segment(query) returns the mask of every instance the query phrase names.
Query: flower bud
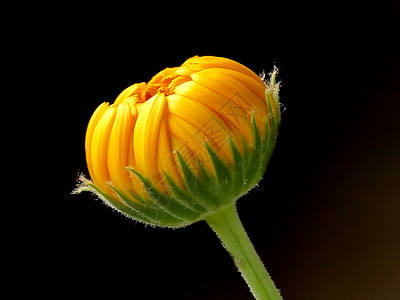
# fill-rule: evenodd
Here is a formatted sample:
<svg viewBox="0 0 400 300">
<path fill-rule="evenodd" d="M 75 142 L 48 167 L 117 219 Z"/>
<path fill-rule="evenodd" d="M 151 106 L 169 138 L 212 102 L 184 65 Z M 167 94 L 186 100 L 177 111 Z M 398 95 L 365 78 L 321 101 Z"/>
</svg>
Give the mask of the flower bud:
<svg viewBox="0 0 400 300">
<path fill-rule="evenodd" d="M 85 144 L 87 165 L 92 181 L 84 179 L 78 191 L 87 190 L 95 193 L 108 204 L 128 216 L 148 224 L 166 227 L 180 227 L 203 219 L 208 214 L 234 201 L 253 187 L 262 177 L 275 144 L 280 117 L 278 96 L 279 84 L 274 83 L 277 70 L 273 71 L 269 82 L 265 82 L 248 68 L 234 61 L 225 58 L 208 56 L 200 57 L 196 56 L 187 60 L 179 67 L 167 68 L 156 75 L 147 83 L 134 84 L 123 91 L 112 104 L 102 103 L 93 114 L 88 125 Z"/>
</svg>

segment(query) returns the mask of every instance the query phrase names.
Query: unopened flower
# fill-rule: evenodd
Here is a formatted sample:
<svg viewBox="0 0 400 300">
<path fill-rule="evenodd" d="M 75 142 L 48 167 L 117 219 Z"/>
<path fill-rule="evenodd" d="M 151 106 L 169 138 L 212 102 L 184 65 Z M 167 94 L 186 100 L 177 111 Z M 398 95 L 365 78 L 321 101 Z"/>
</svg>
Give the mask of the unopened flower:
<svg viewBox="0 0 400 300">
<path fill-rule="evenodd" d="M 92 181 L 84 180 L 85 184 L 80 189 L 95 192 L 109 205 L 137 220 L 157 226 L 180 227 L 202 219 L 223 205 L 233 202 L 250 189 L 261 179 L 274 147 L 280 118 L 278 95 L 279 85 L 275 83 L 276 69 L 271 74 L 270 82 L 265 82 L 248 68 L 234 61 L 225 58 L 208 56 L 202 57 L 196 56 L 187 60 L 179 67 L 167 68 L 157 74 L 147 83 L 134 84 L 123 91 L 112 104 L 103 103 L 96 109 L 88 125 L 85 144 L 87 164 Z"/>
<path fill-rule="evenodd" d="M 250 241 L 239 219 L 235 205 L 237 199 L 255 186 L 262 177 L 274 148 L 280 119 L 278 95 L 280 85 L 275 83 L 276 69 L 271 73 L 269 81 L 265 82 L 248 68 L 234 61 L 225 58 L 208 56 L 202 57 L 196 56 L 185 61 L 180 67 L 168 68 L 158 73 L 147 83 L 134 84 L 123 91 L 112 104 L 102 103 L 93 114 L 88 125 L 85 144 L 86 158 L 91 180 L 81 178 L 82 183 L 75 192 L 90 191 L 98 195 L 107 204 L 133 219 L 156 226 L 177 228 L 202 220 L 206 221 L 217 234 L 229 252 L 256 299 L 282 300 L 280 294 L 274 285 Z"/>
</svg>

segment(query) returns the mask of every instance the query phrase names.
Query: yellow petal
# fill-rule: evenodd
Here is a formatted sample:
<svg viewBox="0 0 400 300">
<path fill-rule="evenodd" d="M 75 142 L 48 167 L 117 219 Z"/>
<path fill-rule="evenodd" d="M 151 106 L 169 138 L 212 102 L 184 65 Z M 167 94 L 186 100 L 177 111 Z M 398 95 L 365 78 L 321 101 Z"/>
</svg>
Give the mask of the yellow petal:
<svg viewBox="0 0 400 300">
<path fill-rule="evenodd" d="M 93 173 L 91 176 L 95 184 L 99 186 L 102 190 L 107 190 L 106 182 L 110 180 L 110 178 L 107 166 L 107 162 L 109 139 L 111 131 L 114 121 L 116 113 L 116 106 L 111 105 L 108 109 L 103 115 L 99 121 L 95 129 L 91 143 L 91 157 Z"/>
<path fill-rule="evenodd" d="M 175 88 L 175 94 L 183 96 L 191 99 L 201 103 L 207 106 L 217 112 L 228 102 L 229 102 L 229 98 L 214 92 L 192 81 L 187 82 L 180 85 Z"/>
<path fill-rule="evenodd" d="M 183 66 L 187 67 L 193 71 L 199 71 L 210 68 L 222 68 L 234 70 L 244 74 L 251 77 L 255 80 L 262 84 L 262 80 L 251 70 L 243 65 L 235 61 L 225 58 L 221 57 L 209 56 L 204 56 L 200 57 L 195 57 L 191 58 L 184 62 Z"/>
<path fill-rule="evenodd" d="M 131 107 L 126 101 L 118 106 L 115 118 L 115 120 L 110 133 L 107 161 L 108 170 L 112 182 L 116 187 L 121 189 L 130 188 L 131 184 L 128 172 L 125 168 L 128 166 L 129 160 L 129 147 L 132 142 L 132 133 L 133 129 L 132 124 L 134 123 L 133 116 L 131 114 Z"/>
<path fill-rule="evenodd" d="M 205 149 L 204 144 L 206 142 L 216 151 L 223 156 L 222 158 L 227 162 L 231 162 L 231 152 L 229 146 L 229 137 L 236 134 L 237 132 L 232 130 L 227 124 L 225 120 L 217 113 L 203 104 L 191 100 L 185 97 L 177 95 L 172 95 L 167 97 L 170 114 L 170 119 L 174 114 L 189 123 L 197 130 L 191 135 L 200 142 L 200 147 Z"/>
<path fill-rule="evenodd" d="M 246 82 L 247 84 L 256 83 L 254 80 L 245 75 L 241 74 L 235 77 L 228 75 L 226 75 L 233 71 L 224 72 L 226 71 L 218 72 L 216 68 L 209 70 L 205 70 L 191 75 L 192 79 L 197 83 L 221 94 L 229 98 L 229 103 L 226 103 L 220 111 L 223 112 L 224 116 L 233 118 L 232 122 L 240 128 L 246 128 L 246 140 L 251 141 L 247 138 L 251 135 L 252 130 L 251 119 L 252 115 L 255 114 L 257 124 L 262 136 L 264 132 L 264 126 L 267 115 L 267 106 L 265 98 L 265 88 L 261 87 L 263 98 L 261 98 L 255 93 L 249 89 L 248 85 L 242 84 L 242 81 Z M 249 82 L 239 80 L 237 79 L 243 77 L 250 79 Z"/>
<path fill-rule="evenodd" d="M 85 142 L 85 146 L 86 158 L 89 172 L 91 176 L 94 174 L 92 165 L 91 152 L 91 145 L 94 131 L 99 121 L 105 112 L 107 111 L 109 103 L 105 102 L 98 106 L 98 107 L 93 114 L 89 122 L 86 133 Z"/>
<path fill-rule="evenodd" d="M 128 166 L 137 169 L 134 152 L 135 152 L 134 147 L 134 130 L 138 115 L 138 112 L 137 105 L 132 105 L 131 108 L 131 114 L 132 122 L 131 127 L 132 125 L 131 137 L 129 145 L 128 164 Z M 132 193 L 133 192 L 141 196 L 143 196 L 143 189 L 142 184 L 136 175 L 129 173 L 129 177 L 131 182 Z"/>
<path fill-rule="evenodd" d="M 225 79 L 230 77 L 236 81 L 234 82 L 238 82 L 245 86 L 251 91 L 258 95 L 261 99 L 265 99 L 266 84 L 260 80 L 262 79 L 257 80 L 247 75 L 240 72 L 229 69 L 219 68 L 211 68 L 192 74 L 192 78 L 197 75 L 207 75 L 208 78 L 216 80 L 223 85 Z"/>
<path fill-rule="evenodd" d="M 198 131 L 198 129 L 191 124 L 176 115 L 171 113 L 168 119 L 168 125 L 171 135 L 171 143 L 173 151 L 171 154 L 170 159 L 178 168 L 180 173 L 182 173 L 180 166 L 180 164 L 175 155 L 178 151 L 188 165 L 194 172 L 199 173 L 197 162 L 197 159 L 201 161 L 207 170 L 209 170 L 211 174 L 214 174 L 213 165 L 204 144 L 204 137 L 202 133 Z"/>
<path fill-rule="evenodd" d="M 228 98 L 236 95 L 228 90 L 225 94 L 229 94 L 229 97 L 216 92 L 195 82 L 191 81 L 183 84 L 175 88 L 175 94 L 191 99 L 208 107 L 221 116 L 223 116 L 226 123 L 234 134 L 240 131 L 248 141 L 252 138 L 251 119 L 251 115 L 247 116 L 245 111 L 238 111 L 238 109 L 232 105 L 232 99 Z M 235 111 L 228 113 L 225 112 L 233 107 Z M 170 97 L 176 96 L 172 95 Z"/>
<path fill-rule="evenodd" d="M 183 187 L 182 181 L 178 169 L 176 162 L 174 158 L 171 143 L 171 134 L 167 128 L 167 122 L 161 124 L 160 133 L 159 135 L 157 160 L 158 166 L 158 171 L 164 184 L 168 186 L 168 182 L 165 183 L 164 172 L 173 179 L 178 186 Z"/>
<path fill-rule="evenodd" d="M 179 76 L 175 78 L 174 78 L 168 86 L 168 87 L 172 92 L 175 88 L 175 87 L 180 85 L 186 82 L 191 80 L 192 79 L 188 76 Z"/>
<path fill-rule="evenodd" d="M 157 150 L 160 133 L 160 129 L 163 122 L 165 122 L 166 114 L 166 106 L 165 95 L 162 93 L 158 93 L 145 102 L 143 105 L 139 113 L 134 130 L 133 144 L 136 166 L 138 171 L 142 173 L 146 177 L 151 180 L 154 185 L 160 186 L 160 175 L 158 174 L 157 157 Z"/>
</svg>

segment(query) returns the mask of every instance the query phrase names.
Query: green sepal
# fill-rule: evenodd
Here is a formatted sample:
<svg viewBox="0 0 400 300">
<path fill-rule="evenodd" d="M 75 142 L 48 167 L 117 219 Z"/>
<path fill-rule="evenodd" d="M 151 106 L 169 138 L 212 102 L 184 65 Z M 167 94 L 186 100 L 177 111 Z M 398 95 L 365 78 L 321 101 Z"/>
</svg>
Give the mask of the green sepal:
<svg viewBox="0 0 400 300">
<path fill-rule="evenodd" d="M 246 184 L 245 171 L 245 157 L 243 157 L 235 144 L 231 138 L 229 139 L 231 150 L 232 150 L 233 158 L 234 163 L 232 169 L 232 191 L 233 195 L 240 195 L 242 191 Z"/>
<path fill-rule="evenodd" d="M 152 219 L 150 214 L 148 212 L 142 213 L 123 203 L 122 203 L 115 199 L 110 195 L 104 192 L 100 189 L 93 183 L 89 182 L 90 183 L 86 183 L 86 187 L 78 190 L 75 192 L 87 191 L 91 192 L 98 196 L 105 204 L 113 208 L 128 217 L 136 220 L 143 223 L 152 225 L 157 226 L 173 227 L 174 225 L 179 223 L 180 220 L 173 218 L 169 220 L 166 219 L 161 222 L 157 220 Z"/>
<path fill-rule="evenodd" d="M 279 100 L 274 98 L 271 94 L 272 92 L 270 91 L 266 93 L 267 102 L 269 109 L 268 120 L 265 127 L 265 134 L 263 140 L 263 152 L 266 156 L 264 159 L 262 169 L 265 171 L 266 168 L 274 150 L 277 138 L 279 123 L 280 119 Z M 273 100 L 277 109 L 277 118 L 273 117 L 272 104 Z M 275 88 L 275 77 L 271 76 L 274 89 L 279 89 L 279 86 Z"/>
<path fill-rule="evenodd" d="M 205 146 L 212 161 L 216 176 L 217 187 L 215 191 L 216 195 L 219 195 L 218 199 L 220 203 L 225 204 L 232 202 L 233 199 L 236 199 L 232 193 L 233 192 L 232 187 L 232 169 L 227 166 L 210 146 L 208 143 L 205 143 Z"/>
<path fill-rule="evenodd" d="M 128 195 L 115 187 L 110 185 L 110 187 L 115 191 L 118 196 L 119 200 L 127 207 L 131 209 L 131 212 L 137 213 L 140 215 L 144 216 L 149 220 L 149 224 L 157 226 L 176 227 L 181 225 L 182 219 L 176 217 L 161 210 L 157 207 L 152 206 L 151 202 L 142 200 L 141 203 L 137 203 L 134 201 L 139 199 L 137 195 Z M 136 215 L 132 217 L 136 218 Z M 117 203 L 118 201 L 113 200 Z"/>
<path fill-rule="evenodd" d="M 219 205 L 219 197 L 210 188 L 210 184 L 204 184 L 200 178 L 193 172 L 185 161 L 182 157 L 178 151 L 177 156 L 181 166 L 184 177 L 187 190 L 208 210 L 212 210 L 216 209 Z M 205 175 L 204 180 L 208 180 L 207 175 Z"/>
<path fill-rule="evenodd" d="M 184 203 L 188 206 L 194 211 L 199 213 L 199 214 L 207 212 L 207 210 L 201 202 L 189 192 L 179 187 L 175 182 L 168 174 L 164 173 L 164 175 L 168 181 L 168 185 L 169 191 L 176 200 L 182 203 Z"/>
<path fill-rule="evenodd" d="M 216 191 L 218 188 L 218 183 L 214 176 L 208 171 L 206 169 L 203 163 L 198 159 L 197 162 L 200 171 L 200 175 L 199 177 L 203 186 L 208 192 L 210 194 L 214 195 Z M 216 201 L 219 203 L 219 198 L 217 197 Z"/>
<path fill-rule="evenodd" d="M 262 159 L 262 151 L 261 138 L 255 119 L 254 114 L 252 118 L 254 144 L 250 156 L 249 162 L 246 168 L 245 181 L 246 181 L 245 188 L 248 189 L 252 188 L 261 178 L 260 174 L 260 170 Z"/>
<path fill-rule="evenodd" d="M 142 183 L 147 193 L 150 197 L 152 201 L 153 207 L 158 207 L 167 214 L 172 216 L 185 222 L 190 222 L 197 221 L 200 215 L 200 214 L 192 210 L 188 207 L 180 203 L 175 199 L 168 196 L 161 192 L 144 177 L 141 173 L 137 171 L 132 168 L 127 168 L 127 170 L 135 174 L 139 179 Z"/>
</svg>

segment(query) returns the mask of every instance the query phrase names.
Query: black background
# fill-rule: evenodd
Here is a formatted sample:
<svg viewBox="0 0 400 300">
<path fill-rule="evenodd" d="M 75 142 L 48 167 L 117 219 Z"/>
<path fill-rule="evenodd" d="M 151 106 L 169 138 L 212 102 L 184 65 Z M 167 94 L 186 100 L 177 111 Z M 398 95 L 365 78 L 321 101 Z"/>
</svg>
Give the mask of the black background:
<svg viewBox="0 0 400 300">
<path fill-rule="evenodd" d="M 400 145 L 399 36 L 398 5 L 384 2 L 374 3 L 237 3 L 227 7 L 203 3 L 187 3 L 183 6 L 157 3 L 148 6 L 58 7 L 36 27 L 26 29 L 42 45 L 36 55 L 32 47 L 25 53 L 35 68 L 46 73 L 46 79 L 40 79 L 40 106 L 44 116 L 38 120 L 41 127 L 40 167 L 45 175 L 29 175 L 32 181 L 40 181 L 42 200 L 34 203 L 37 212 L 18 238 L 21 243 L 20 251 L 30 254 L 19 269 L 15 278 L 23 287 L 32 282 L 29 290 L 40 295 L 96 298 L 103 295 L 115 299 L 252 299 L 248 289 L 230 258 L 213 233 L 203 221 L 179 230 L 152 228 L 127 219 L 104 205 L 90 194 L 70 195 L 75 186 L 78 172 L 87 173 L 84 152 L 85 130 L 91 114 L 101 102 L 114 100 L 120 91 L 132 83 L 146 81 L 163 68 L 179 65 L 193 55 L 215 55 L 233 59 L 247 66 L 257 73 L 270 71 L 275 64 L 280 70 L 279 78 L 282 82 L 280 97 L 284 109 L 277 146 L 267 172 L 257 188 L 238 201 L 239 214 L 255 247 L 285 299 L 400 299 Z"/>
</svg>

